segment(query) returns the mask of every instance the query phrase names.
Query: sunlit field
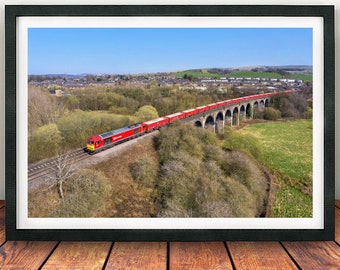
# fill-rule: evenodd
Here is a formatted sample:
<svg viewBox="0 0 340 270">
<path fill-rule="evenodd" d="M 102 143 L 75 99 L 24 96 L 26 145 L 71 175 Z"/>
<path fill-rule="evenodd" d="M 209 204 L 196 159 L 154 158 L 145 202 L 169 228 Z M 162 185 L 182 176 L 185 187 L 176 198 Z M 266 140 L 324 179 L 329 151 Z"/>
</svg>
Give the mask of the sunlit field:
<svg viewBox="0 0 340 270">
<path fill-rule="evenodd" d="M 312 126 L 312 120 L 296 120 L 298 121 L 279 122 L 253 125 L 239 131 L 243 134 L 250 134 L 258 138 L 262 143 L 262 151 L 258 158 L 276 177 L 277 192 L 275 197 L 275 201 L 272 208 L 273 216 L 280 217 L 308 217 L 312 216 Z"/>
</svg>

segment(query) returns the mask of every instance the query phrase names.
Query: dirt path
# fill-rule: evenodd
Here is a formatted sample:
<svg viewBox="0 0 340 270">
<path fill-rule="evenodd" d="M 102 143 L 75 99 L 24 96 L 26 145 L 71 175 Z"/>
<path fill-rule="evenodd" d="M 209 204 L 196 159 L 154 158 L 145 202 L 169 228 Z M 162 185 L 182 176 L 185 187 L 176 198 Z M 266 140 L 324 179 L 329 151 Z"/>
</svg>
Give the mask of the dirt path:
<svg viewBox="0 0 340 270">
<path fill-rule="evenodd" d="M 262 164 L 261 167 L 263 174 L 266 179 L 268 184 L 267 193 L 267 197 L 265 211 L 266 212 L 261 215 L 263 217 L 271 217 L 272 206 L 274 202 L 275 191 L 274 186 L 273 176 L 270 173 Z"/>
</svg>

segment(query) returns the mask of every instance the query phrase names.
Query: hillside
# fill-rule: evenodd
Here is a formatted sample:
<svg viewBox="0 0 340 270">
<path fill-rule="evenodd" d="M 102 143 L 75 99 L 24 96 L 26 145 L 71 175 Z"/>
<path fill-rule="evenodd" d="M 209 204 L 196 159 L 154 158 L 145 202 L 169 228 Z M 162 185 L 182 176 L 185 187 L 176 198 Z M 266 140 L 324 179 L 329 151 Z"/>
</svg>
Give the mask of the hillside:
<svg viewBox="0 0 340 270">
<path fill-rule="evenodd" d="M 304 81 L 312 81 L 312 66 L 272 66 L 274 67 L 266 66 L 251 66 L 253 67 L 229 68 L 218 68 L 196 69 L 181 71 L 172 74 L 177 77 L 191 76 L 195 78 L 217 78 L 224 77 L 229 78 L 233 77 L 252 78 L 274 78 L 279 79 L 283 78 L 294 79 L 300 79 Z"/>
</svg>

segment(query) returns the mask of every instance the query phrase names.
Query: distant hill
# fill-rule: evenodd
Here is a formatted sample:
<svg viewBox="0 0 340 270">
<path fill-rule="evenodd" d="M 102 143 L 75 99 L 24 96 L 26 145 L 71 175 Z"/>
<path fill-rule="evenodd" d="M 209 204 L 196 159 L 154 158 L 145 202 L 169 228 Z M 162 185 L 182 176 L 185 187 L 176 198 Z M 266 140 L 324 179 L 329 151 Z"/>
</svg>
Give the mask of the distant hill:
<svg viewBox="0 0 340 270">
<path fill-rule="evenodd" d="M 193 69 L 181 71 L 171 72 L 154 73 L 136 74 L 129 74 L 133 76 L 142 75 L 171 75 L 177 77 L 191 76 L 195 78 L 209 78 L 232 77 L 240 77 L 247 78 L 245 77 L 258 78 L 284 78 L 301 79 L 305 81 L 312 81 L 312 75 L 313 70 L 312 66 L 304 65 L 269 66 L 262 66 L 250 66 L 234 68 L 209 68 Z M 46 80 L 65 79 L 75 79 L 84 77 L 89 76 L 102 76 L 105 74 L 95 74 L 84 73 L 80 74 L 29 74 L 29 80 L 40 81 Z M 112 74 L 110 75 L 118 76 L 118 74 Z"/>
<path fill-rule="evenodd" d="M 273 69 L 289 71 L 293 71 L 308 72 L 312 72 L 312 69 L 313 67 L 309 65 L 286 65 L 282 66 L 256 66 L 240 67 L 235 69 L 244 70 L 257 70 L 255 69 L 264 70 L 269 70 Z"/>
<path fill-rule="evenodd" d="M 300 79 L 304 81 L 312 81 L 312 66 L 302 65 L 292 65 L 288 66 L 252 66 L 236 68 L 216 68 L 194 69 L 176 72 L 172 74 L 177 77 L 191 76 L 197 78 L 215 78 L 226 77 L 228 78 L 233 77 L 237 77 L 264 78 L 283 78 Z"/>
</svg>

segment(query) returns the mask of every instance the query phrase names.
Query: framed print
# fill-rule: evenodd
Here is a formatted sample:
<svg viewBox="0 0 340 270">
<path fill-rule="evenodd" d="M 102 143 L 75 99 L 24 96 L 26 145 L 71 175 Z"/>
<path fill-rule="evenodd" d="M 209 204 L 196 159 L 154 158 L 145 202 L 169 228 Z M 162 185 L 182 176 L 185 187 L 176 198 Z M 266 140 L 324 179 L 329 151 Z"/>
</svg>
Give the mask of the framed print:
<svg viewBox="0 0 340 270">
<path fill-rule="evenodd" d="M 14 6 L 6 6 L 6 231 L 8 240 L 99 240 L 122 241 L 205 241 L 238 240 L 332 240 L 334 236 L 334 98 L 335 94 L 334 67 L 334 6 L 62 6 Z"/>
</svg>

